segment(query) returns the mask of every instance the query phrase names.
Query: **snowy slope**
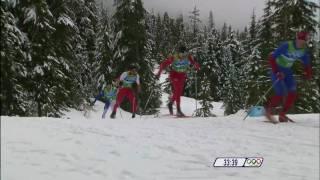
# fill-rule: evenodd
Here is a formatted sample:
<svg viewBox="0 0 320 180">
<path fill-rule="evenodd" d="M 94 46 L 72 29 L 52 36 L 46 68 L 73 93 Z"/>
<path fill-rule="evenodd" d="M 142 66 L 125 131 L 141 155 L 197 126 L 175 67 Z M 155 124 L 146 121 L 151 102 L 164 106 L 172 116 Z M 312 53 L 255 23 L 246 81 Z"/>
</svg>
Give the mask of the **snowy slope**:
<svg viewBox="0 0 320 180">
<path fill-rule="evenodd" d="M 205 118 L 176 118 L 168 116 L 153 117 L 153 116 L 131 119 L 130 114 L 123 111 L 117 113 L 117 119 L 101 119 L 103 104 L 98 102 L 88 116 L 84 117 L 82 112 L 73 110 L 67 113 L 64 118 L 47 118 L 1 117 L 1 180 L 157 180 L 210 180 L 214 179 L 233 180 L 247 180 L 251 179 L 266 180 L 319 180 L 319 114 L 289 115 L 298 123 L 286 123 L 274 125 L 262 122 L 264 118 L 249 118 L 245 121 L 242 121 L 244 114 L 240 113 L 224 117 L 221 103 L 215 103 L 214 113 L 219 117 Z M 264 157 L 264 162 L 261 168 L 219 168 L 211 167 L 216 157 Z M 186 114 L 192 115 L 195 105 L 195 100 L 188 98 L 182 98 L 182 109 Z M 168 114 L 164 104 L 159 115 Z"/>
<path fill-rule="evenodd" d="M 1 180 L 86 180 L 120 180 L 125 179 L 140 180 L 203 179 L 237 179 L 241 180 L 254 179 L 263 179 L 314 180 L 319 179 L 319 114 L 294 115 L 289 117 L 296 119 L 297 123 L 289 123 L 276 125 L 260 122 L 264 118 L 249 118 L 243 122 L 241 116 L 237 115 L 225 117 L 208 118 L 180 119 L 169 117 L 156 118 L 152 117 L 144 117 L 132 120 L 127 113 L 122 112 L 123 118 L 119 117 L 113 120 L 100 118 L 100 112 L 92 113 L 90 118 L 81 117 L 81 113 L 73 111 L 68 115 L 70 119 L 1 117 Z M 264 157 L 264 164 L 259 168 L 213 168 L 212 164 L 216 157 L 221 157 L 231 156 L 255 156 Z M 103 103 L 96 106 L 102 109 Z"/>
</svg>

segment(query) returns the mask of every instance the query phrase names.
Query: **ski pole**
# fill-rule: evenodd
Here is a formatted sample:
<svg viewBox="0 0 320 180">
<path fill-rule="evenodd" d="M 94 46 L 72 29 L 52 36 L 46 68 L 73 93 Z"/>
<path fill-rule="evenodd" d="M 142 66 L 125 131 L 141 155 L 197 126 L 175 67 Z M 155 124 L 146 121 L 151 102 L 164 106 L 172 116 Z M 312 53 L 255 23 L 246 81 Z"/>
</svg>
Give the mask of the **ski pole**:
<svg viewBox="0 0 320 180">
<path fill-rule="evenodd" d="M 195 72 L 192 73 L 194 73 L 195 83 L 195 93 L 196 95 L 195 100 L 196 104 L 195 102 L 196 108 L 195 110 L 197 111 L 198 107 L 197 109 L 197 101 L 198 95 L 197 82 L 197 76 Z"/>
<path fill-rule="evenodd" d="M 146 103 L 144 109 L 143 110 L 143 114 L 146 110 L 146 108 L 150 100 L 154 90 L 153 88 L 152 91 L 151 91 Z M 140 114 L 140 120 L 142 116 L 142 111 Z"/>
<path fill-rule="evenodd" d="M 261 96 L 261 97 L 255 105 L 256 107 L 259 103 L 260 105 L 260 103 L 271 90 L 274 86 L 279 80 L 280 79 L 277 79 L 268 90 L 267 90 L 263 96 Z M 249 116 L 250 110 L 249 110 L 243 120 L 243 121 Z"/>
<path fill-rule="evenodd" d="M 119 108 L 119 109 L 121 118 L 123 121 L 122 112 L 121 108 Z"/>
</svg>

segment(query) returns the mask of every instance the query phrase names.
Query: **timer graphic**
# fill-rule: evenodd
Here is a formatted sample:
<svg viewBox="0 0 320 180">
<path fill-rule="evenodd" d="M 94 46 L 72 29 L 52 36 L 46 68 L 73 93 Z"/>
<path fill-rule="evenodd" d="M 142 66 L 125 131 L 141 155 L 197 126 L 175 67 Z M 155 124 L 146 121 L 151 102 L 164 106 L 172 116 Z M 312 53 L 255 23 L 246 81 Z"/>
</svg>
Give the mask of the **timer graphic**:
<svg viewBox="0 0 320 180">
<path fill-rule="evenodd" d="M 218 157 L 213 164 L 213 167 L 261 167 L 261 166 L 263 162 L 263 158 L 261 157 Z"/>
</svg>

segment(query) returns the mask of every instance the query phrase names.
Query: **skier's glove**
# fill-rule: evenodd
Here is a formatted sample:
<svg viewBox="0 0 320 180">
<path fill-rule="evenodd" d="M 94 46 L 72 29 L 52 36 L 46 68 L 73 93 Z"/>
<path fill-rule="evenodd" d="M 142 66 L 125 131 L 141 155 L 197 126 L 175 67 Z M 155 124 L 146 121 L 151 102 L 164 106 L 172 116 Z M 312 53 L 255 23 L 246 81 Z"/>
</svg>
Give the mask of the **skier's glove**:
<svg viewBox="0 0 320 180">
<path fill-rule="evenodd" d="M 285 77 L 284 73 L 280 72 L 277 72 L 276 75 L 278 80 L 283 80 Z"/>
</svg>

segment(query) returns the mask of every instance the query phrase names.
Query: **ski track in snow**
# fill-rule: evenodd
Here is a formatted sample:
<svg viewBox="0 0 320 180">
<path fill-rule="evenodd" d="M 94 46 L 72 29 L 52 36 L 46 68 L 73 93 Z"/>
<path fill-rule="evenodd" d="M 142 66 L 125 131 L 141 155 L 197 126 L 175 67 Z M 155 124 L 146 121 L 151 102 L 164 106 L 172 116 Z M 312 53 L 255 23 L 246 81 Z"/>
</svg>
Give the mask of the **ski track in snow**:
<svg viewBox="0 0 320 180">
<path fill-rule="evenodd" d="M 122 119 L 118 114 L 117 119 L 85 118 L 75 111 L 70 113 L 70 119 L 1 117 L 2 128 L 1 155 L 2 179 L 7 180 L 43 180 L 70 179 L 85 180 L 89 179 L 98 180 L 103 179 L 118 180 L 148 180 L 152 179 L 157 180 L 193 179 L 197 180 L 208 179 L 263 179 L 314 180 L 319 179 L 319 114 L 297 115 L 290 116 L 298 121 L 295 123 L 288 123 L 275 125 L 261 122 L 264 118 L 248 118 L 245 122 L 238 114 L 225 117 L 180 119 L 168 117 L 164 118 L 143 117 L 132 120 L 129 114 L 122 111 Z M 216 157 L 264 157 L 264 164 L 259 168 L 217 168 L 211 167 Z M 103 108 L 102 102 L 97 106 Z M 100 111 L 93 115 L 99 116 Z"/>
</svg>

